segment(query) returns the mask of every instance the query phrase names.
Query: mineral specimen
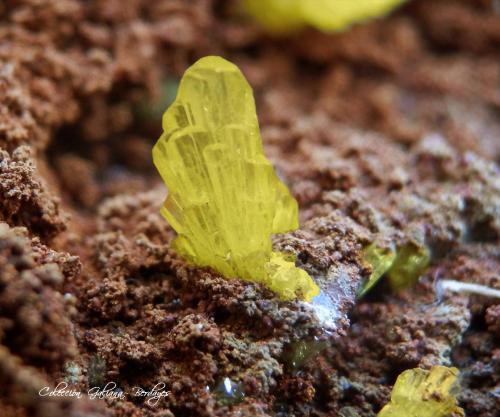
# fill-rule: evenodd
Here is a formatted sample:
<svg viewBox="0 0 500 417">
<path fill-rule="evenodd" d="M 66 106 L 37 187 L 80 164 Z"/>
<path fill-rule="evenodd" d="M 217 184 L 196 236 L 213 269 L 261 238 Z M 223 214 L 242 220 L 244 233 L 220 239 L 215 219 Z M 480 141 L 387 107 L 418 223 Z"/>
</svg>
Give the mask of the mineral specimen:
<svg viewBox="0 0 500 417">
<path fill-rule="evenodd" d="M 272 250 L 271 235 L 298 229 L 298 204 L 286 187 L 278 178 L 271 164 L 265 157 L 251 88 L 242 74 L 235 65 L 219 57 L 205 57 L 188 69 L 181 81 L 176 100 L 163 116 L 163 133 L 153 149 L 154 162 L 168 188 L 169 193 L 161 212 L 177 233 L 173 247 L 188 260 L 196 265 L 212 267 L 228 278 L 237 277 L 265 284 L 286 300 L 301 297 L 309 301 L 319 293 L 319 288 L 305 271 L 296 267 L 291 258 Z"/>
<path fill-rule="evenodd" d="M 249 14 L 256 18 L 266 29 L 276 32 L 285 32 L 309 25 L 324 31 L 332 31 L 344 29 L 353 23 L 386 14 L 393 8 L 405 0 L 358 0 L 354 1 L 338 0 L 245 0 L 245 7 Z"/>
<path fill-rule="evenodd" d="M 391 393 L 391 400 L 380 412 L 376 417 L 443 417 L 452 415 L 457 416 L 464 416 L 463 410 L 457 406 L 457 401 L 455 397 L 456 383 L 458 372 L 457 368 L 450 368 L 443 366 L 435 366 L 429 371 L 418 368 L 408 370 L 399 375 Z"/>
</svg>

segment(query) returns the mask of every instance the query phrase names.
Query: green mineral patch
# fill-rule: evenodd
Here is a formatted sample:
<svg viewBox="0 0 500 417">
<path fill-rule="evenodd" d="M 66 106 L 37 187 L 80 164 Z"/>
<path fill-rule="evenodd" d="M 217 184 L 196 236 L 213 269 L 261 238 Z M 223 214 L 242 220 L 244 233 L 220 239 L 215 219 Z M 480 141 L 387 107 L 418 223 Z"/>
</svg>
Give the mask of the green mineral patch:
<svg viewBox="0 0 500 417">
<path fill-rule="evenodd" d="M 177 79 L 169 77 L 163 80 L 160 85 L 160 93 L 157 98 L 149 98 L 138 103 L 134 109 L 134 113 L 140 120 L 160 120 L 166 107 L 173 103 L 177 93 L 179 82 Z"/>
<path fill-rule="evenodd" d="M 301 367 L 305 362 L 321 353 L 328 345 L 327 341 L 312 339 L 314 340 L 301 340 L 291 344 L 287 350 L 287 352 L 284 356 L 285 362 L 289 364 L 293 368 L 297 369 Z"/>
</svg>

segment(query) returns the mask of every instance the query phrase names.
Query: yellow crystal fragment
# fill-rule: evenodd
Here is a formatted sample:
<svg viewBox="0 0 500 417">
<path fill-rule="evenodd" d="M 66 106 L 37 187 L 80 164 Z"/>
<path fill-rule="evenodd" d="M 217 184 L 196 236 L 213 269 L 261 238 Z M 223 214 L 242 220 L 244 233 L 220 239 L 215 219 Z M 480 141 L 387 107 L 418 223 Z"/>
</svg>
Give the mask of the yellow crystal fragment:
<svg viewBox="0 0 500 417">
<path fill-rule="evenodd" d="M 392 9 L 405 0 L 243 0 L 247 12 L 259 21 L 263 26 L 272 31 L 279 32 L 285 32 L 309 25 L 324 31 L 334 31 L 344 29 L 353 23 L 386 14 Z"/>
<path fill-rule="evenodd" d="M 422 275 L 429 264 L 430 260 L 430 251 L 425 245 L 419 245 L 410 242 L 398 249 L 397 256 L 388 272 L 389 281 L 392 289 L 396 291 L 409 287 L 417 283 L 418 279 Z"/>
<path fill-rule="evenodd" d="M 364 285 L 359 294 L 360 297 L 367 293 L 392 266 L 396 257 L 396 252 L 390 249 L 377 246 L 376 244 L 371 244 L 364 249 L 363 254 L 363 258 L 372 268 L 372 272 L 368 280 Z"/>
<path fill-rule="evenodd" d="M 436 417 L 457 416 L 464 416 L 463 410 L 457 406 L 457 401 L 455 397 L 457 386 L 458 369 L 441 366 L 435 366 L 429 371 L 418 368 L 405 371 L 399 375 L 391 393 L 391 399 L 378 414 L 377 417 Z"/>
<path fill-rule="evenodd" d="M 309 301 L 319 293 L 319 289 L 310 276 L 282 254 L 272 251 L 271 235 L 298 229 L 298 205 L 286 186 L 279 180 L 271 164 L 264 155 L 252 90 L 240 70 L 233 64 L 219 57 L 204 57 L 188 69 L 181 80 L 176 100 L 163 115 L 163 133 L 153 149 L 153 160 L 167 186 L 169 193 L 161 212 L 178 234 L 173 244 L 174 248 L 191 262 L 200 266 L 210 266 L 227 277 L 240 277 L 250 281 L 263 283 L 280 295 L 282 299 L 291 299 L 300 296 Z"/>
</svg>

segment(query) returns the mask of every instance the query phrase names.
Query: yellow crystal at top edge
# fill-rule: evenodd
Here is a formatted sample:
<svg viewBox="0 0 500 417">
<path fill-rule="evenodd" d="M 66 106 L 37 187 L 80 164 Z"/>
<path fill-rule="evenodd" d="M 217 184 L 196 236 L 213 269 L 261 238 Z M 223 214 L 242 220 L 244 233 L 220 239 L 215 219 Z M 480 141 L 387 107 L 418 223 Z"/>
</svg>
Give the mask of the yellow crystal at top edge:
<svg viewBox="0 0 500 417">
<path fill-rule="evenodd" d="M 331 31 L 342 30 L 354 23 L 386 14 L 405 0 L 243 0 L 247 12 L 259 21 L 263 26 L 272 31 L 283 32 L 296 29 L 306 25 L 310 25 L 324 31 Z"/>
<path fill-rule="evenodd" d="M 240 277 L 250 281 L 263 283 L 280 295 L 282 299 L 293 299 L 299 295 L 309 301 L 319 293 L 319 289 L 310 276 L 279 253 L 272 251 L 271 235 L 298 229 L 298 205 L 286 186 L 281 182 L 264 154 L 252 90 L 238 67 L 222 58 L 212 56 L 201 59 L 188 69 L 182 78 L 176 100 L 163 115 L 163 133 L 153 149 L 153 160 L 168 189 L 168 195 L 161 212 L 178 234 L 173 244 L 175 249 L 193 263 L 200 266 L 210 266 L 227 277 Z"/>
<path fill-rule="evenodd" d="M 454 394 L 457 386 L 458 369 L 441 366 L 435 366 L 429 371 L 418 368 L 412 369 L 405 371 L 399 375 L 391 393 L 391 400 L 379 413 L 376 417 L 446 417 L 452 414 L 456 416 L 464 416 L 463 410 L 457 405 L 457 401 Z"/>
</svg>

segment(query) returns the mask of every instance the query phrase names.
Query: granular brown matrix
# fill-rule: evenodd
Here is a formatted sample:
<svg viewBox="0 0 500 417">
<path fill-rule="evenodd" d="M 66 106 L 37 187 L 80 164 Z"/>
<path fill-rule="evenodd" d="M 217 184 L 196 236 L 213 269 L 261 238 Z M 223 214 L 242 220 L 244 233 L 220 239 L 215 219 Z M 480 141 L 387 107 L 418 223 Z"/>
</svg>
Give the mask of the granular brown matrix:
<svg viewBox="0 0 500 417">
<path fill-rule="evenodd" d="M 0 404 L 0 415 L 7 417 L 150 417 L 222 416 L 259 417 L 374 417 L 387 402 L 398 374 L 408 369 L 444 365 L 459 368 L 462 386 L 457 399 L 468 417 L 494 417 L 500 407 L 500 309 L 497 298 L 437 291 L 439 280 L 450 279 L 500 289 L 500 250 L 500 16 L 496 0 L 412 0 L 387 17 L 329 35 L 311 29 L 283 38 L 273 38 L 234 10 L 234 2 L 211 0 L 8 0 L 0 5 Z M 299 266 L 315 277 L 334 299 L 335 326 L 327 336 L 310 309 L 300 301 L 281 302 L 268 288 L 236 279 L 227 280 L 213 270 L 192 267 L 169 247 L 175 233 L 158 212 L 167 194 L 151 162 L 151 149 L 161 132 L 161 114 L 173 99 L 179 78 L 192 63 L 206 55 L 221 55 L 239 66 L 254 90 L 266 155 L 300 204 L 301 229 L 274 238 L 274 250 L 295 254 Z M 432 257 L 416 286 L 394 293 L 384 278 L 360 300 L 355 293 L 372 272 L 362 253 L 369 244 L 400 247 L 425 244 Z M 137 386 L 150 393 L 159 382 L 169 394 L 154 402 L 153 396 L 135 395 Z M 59 395 L 41 395 L 43 387 L 59 388 Z M 102 393 L 108 383 L 117 384 L 113 391 Z"/>
</svg>

